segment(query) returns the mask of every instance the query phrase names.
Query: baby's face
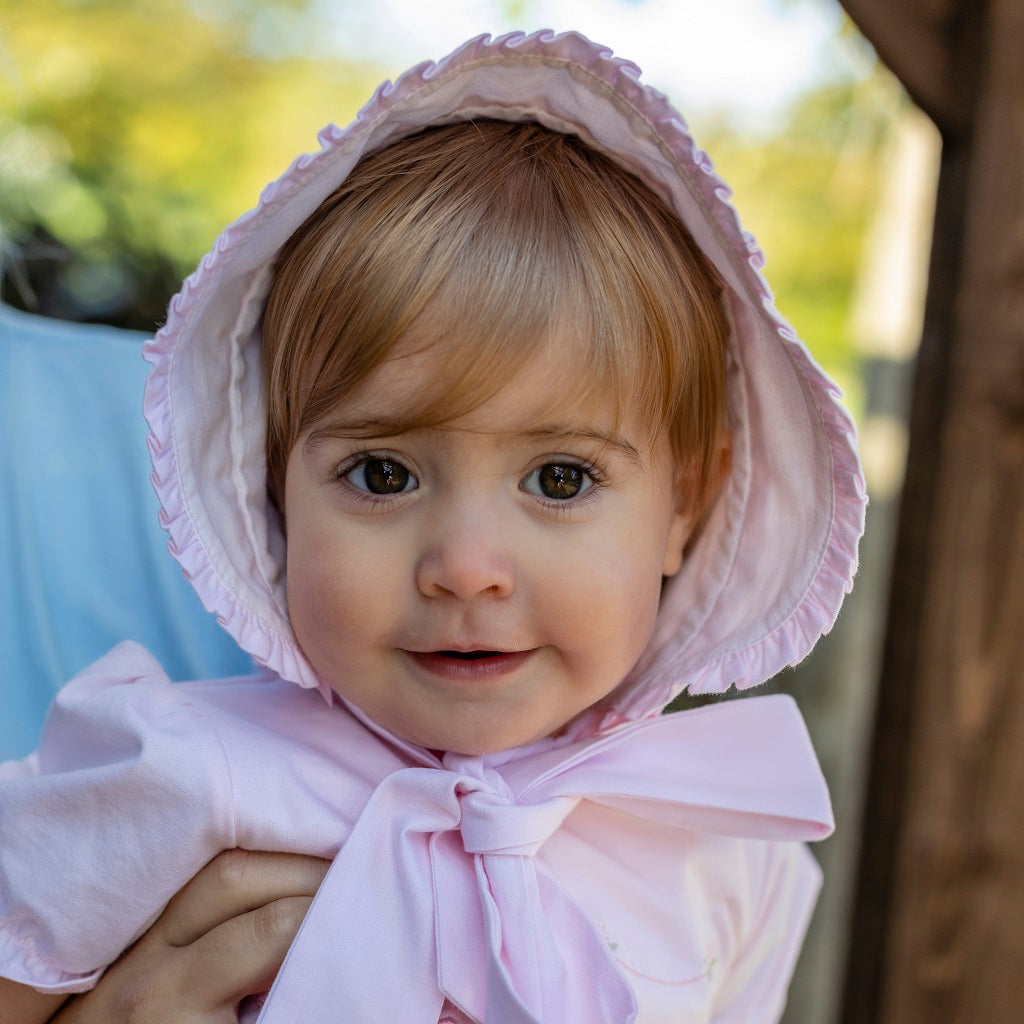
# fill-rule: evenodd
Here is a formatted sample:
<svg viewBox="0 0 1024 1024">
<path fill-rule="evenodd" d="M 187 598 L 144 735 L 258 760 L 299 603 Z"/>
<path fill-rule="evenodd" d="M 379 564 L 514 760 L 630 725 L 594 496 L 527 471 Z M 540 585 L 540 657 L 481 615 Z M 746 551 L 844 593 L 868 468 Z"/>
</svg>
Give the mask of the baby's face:
<svg viewBox="0 0 1024 1024">
<path fill-rule="evenodd" d="M 299 439 L 288 460 L 285 494 L 289 610 L 295 633 L 309 661 L 329 685 L 390 731 L 426 748 L 475 754 L 504 750 L 552 734 L 619 685 L 648 641 L 657 611 L 662 577 L 677 572 L 689 526 L 667 437 L 650 440 L 646 422 L 632 413 L 613 426 L 606 404 L 565 401 L 583 370 L 568 346 L 555 342 L 491 399 L 472 413 L 440 428 L 389 434 L 387 419 L 397 417 L 438 356 L 430 352 L 385 363 L 350 399 Z"/>
</svg>

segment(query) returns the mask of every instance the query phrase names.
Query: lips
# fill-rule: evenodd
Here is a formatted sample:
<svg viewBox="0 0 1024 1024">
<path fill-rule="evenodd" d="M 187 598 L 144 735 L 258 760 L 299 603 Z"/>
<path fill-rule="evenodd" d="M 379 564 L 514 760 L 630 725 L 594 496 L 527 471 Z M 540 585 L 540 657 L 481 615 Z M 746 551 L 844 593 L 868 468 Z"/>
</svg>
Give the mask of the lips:
<svg viewBox="0 0 1024 1024">
<path fill-rule="evenodd" d="M 476 649 L 467 651 L 447 650 L 424 652 L 409 651 L 405 652 L 417 666 L 433 675 L 452 680 L 481 681 L 506 675 L 515 671 L 527 663 L 534 656 L 535 650 L 509 652 L 484 649 Z"/>
</svg>

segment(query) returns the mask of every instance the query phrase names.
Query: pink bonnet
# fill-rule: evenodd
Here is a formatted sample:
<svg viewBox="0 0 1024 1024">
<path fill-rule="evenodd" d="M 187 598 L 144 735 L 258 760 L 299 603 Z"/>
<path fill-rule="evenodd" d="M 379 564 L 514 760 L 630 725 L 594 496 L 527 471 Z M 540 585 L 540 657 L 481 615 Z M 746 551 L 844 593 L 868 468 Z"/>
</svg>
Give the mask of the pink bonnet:
<svg viewBox="0 0 1024 1024">
<path fill-rule="evenodd" d="M 156 488 L 171 549 L 203 601 L 240 645 L 271 670 L 305 687 L 323 687 L 293 638 L 285 602 L 283 537 L 267 501 L 257 326 L 275 252 L 364 155 L 426 126 L 479 117 L 534 121 L 580 137 L 636 174 L 673 207 L 725 280 L 733 332 L 728 396 L 734 446 L 732 474 L 682 571 L 667 586 L 649 650 L 615 695 L 617 715 L 632 719 L 655 713 L 684 688 L 697 694 L 754 685 L 803 658 L 834 621 L 855 569 L 866 500 L 852 423 L 835 388 L 776 310 L 760 269 L 763 259 L 752 237 L 741 229 L 726 188 L 666 97 L 639 82 L 639 69 L 575 33 L 538 32 L 472 40 L 438 63 L 425 63 L 380 88 L 346 129 L 330 126 L 321 133 L 319 151 L 301 157 L 264 191 L 256 207 L 227 228 L 172 302 L 167 323 L 146 349 L 151 369 L 145 399 Z"/>
</svg>

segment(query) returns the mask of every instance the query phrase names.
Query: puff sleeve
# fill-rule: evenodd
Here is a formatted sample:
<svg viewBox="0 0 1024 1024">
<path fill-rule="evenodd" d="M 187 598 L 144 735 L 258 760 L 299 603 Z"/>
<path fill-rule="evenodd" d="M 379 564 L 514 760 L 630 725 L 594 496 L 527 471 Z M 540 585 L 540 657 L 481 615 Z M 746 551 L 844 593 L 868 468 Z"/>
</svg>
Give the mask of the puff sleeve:
<svg viewBox="0 0 1024 1024">
<path fill-rule="evenodd" d="M 58 695 L 47 719 L 39 750 L 24 761 L 0 765 L 0 975 L 54 994 L 90 989 L 107 966 L 152 923 L 171 896 L 216 852 L 235 845 L 227 766 L 221 745 L 183 692 L 171 684 L 156 660 L 137 644 L 121 644 L 69 683 Z"/>
<path fill-rule="evenodd" d="M 797 843 L 768 843 L 763 846 L 764 859 L 753 887 L 752 912 L 746 922 L 742 939 L 737 945 L 724 979 L 717 993 L 711 1018 L 712 1024 L 774 1024 L 781 1018 L 789 985 L 821 884 L 821 870 L 805 845 Z"/>
</svg>

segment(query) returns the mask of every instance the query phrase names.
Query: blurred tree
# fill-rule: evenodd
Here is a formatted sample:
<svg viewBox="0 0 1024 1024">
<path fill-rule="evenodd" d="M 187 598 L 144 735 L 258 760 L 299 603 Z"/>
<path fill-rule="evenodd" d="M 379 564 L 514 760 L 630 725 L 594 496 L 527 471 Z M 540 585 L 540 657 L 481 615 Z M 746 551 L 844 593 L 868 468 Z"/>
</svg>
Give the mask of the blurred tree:
<svg viewBox="0 0 1024 1024">
<path fill-rule="evenodd" d="M 734 190 L 737 208 L 743 212 L 744 226 L 754 233 L 768 257 L 767 273 L 776 294 L 778 307 L 812 348 L 815 355 L 855 398 L 860 385 L 856 351 L 852 342 L 850 312 L 865 245 L 866 230 L 880 193 L 885 143 L 908 101 L 897 81 L 876 62 L 869 73 L 857 80 L 823 86 L 802 98 L 781 130 L 767 137 L 743 136 L 712 120 L 698 135 L 698 141 L 714 154 L 717 169 Z"/>
<path fill-rule="evenodd" d="M 5 264 L 4 300 L 51 315 L 152 329 L 162 316 L 167 300 L 225 224 L 251 206 L 262 187 L 298 153 L 316 147 L 315 134 L 328 120 L 348 120 L 381 77 L 379 70 L 339 60 L 298 55 L 316 49 L 317 20 L 303 0 L 273 0 L 255 5 L 226 0 L 32 0 L 0 0 L 0 208 Z"/>
<path fill-rule="evenodd" d="M 346 122 L 384 76 L 382 69 L 329 54 L 322 12 L 314 0 L 101 0 L 0 0 L 0 223 L 5 269 L 3 300 L 57 317 L 108 322 L 150 330 L 162 319 L 168 298 L 224 226 L 254 203 L 260 189 L 299 153 L 316 147 L 315 132 L 328 121 Z M 857 389 L 846 319 L 865 227 L 877 188 L 879 146 L 899 100 L 889 81 L 878 71 L 860 81 L 824 87 L 806 98 L 781 130 L 763 138 L 739 135 L 724 121 L 704 123 L 698 133 L 738 195 L 745 222 L 766 248 L 779 306 L 846 386 Z M 506 0 L 503 10 L 529 9 L 524 0 Z"/>
</svg>

